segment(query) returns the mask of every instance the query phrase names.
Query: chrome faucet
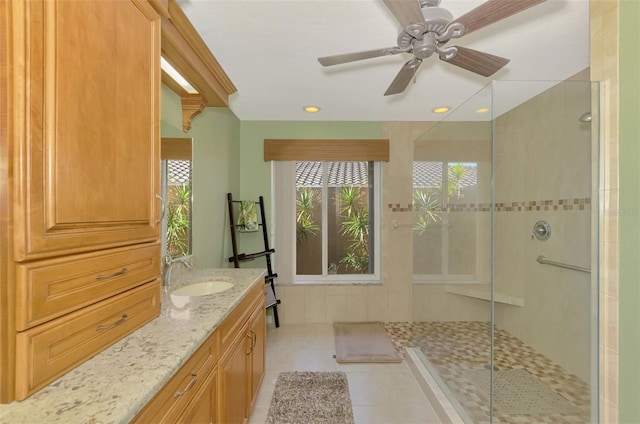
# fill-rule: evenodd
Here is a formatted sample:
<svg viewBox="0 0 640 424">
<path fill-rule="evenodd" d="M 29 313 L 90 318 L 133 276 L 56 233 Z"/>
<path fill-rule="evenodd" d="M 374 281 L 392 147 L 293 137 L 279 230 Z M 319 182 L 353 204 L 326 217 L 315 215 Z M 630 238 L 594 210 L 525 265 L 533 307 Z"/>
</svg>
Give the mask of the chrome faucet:
<svg viewBox="0 0 640 424">
<path fill-rule="evenodd" d="M 179 258 L 174 259 L 168 254 L 164 256 L 163 265 L 163 285 L 168 288 L 171 282 L 171 271 L 174 265 L 181 264 L 188 269 L 192 269 L 192 263 L 193 255 L 184 256 Z"/>
</svg>

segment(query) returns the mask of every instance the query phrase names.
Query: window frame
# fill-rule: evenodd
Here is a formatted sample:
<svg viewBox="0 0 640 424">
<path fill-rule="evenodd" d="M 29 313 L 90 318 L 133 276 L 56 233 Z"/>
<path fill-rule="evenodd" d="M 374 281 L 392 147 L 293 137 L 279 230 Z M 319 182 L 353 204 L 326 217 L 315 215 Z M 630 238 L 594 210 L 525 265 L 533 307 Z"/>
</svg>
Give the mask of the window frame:
<svg viewBox="0 0 640 424">
<path fill-rule="evenodd" d="M 419 274 L 413 273 L 413 279 L 414 283 L 430 284 L 437 284 L 442 282 L 467 284 L 477 282 L 477 259 L 478 261 L 477 250 L 475 259 L 476 263 L 476 273 L 472 274 L 452 274 L 448 273 L 449 263 L 449 216 L 446 212 L 448 206 L 446 190 L 441 189 L 440 199 L 442 216 L 439 224 L 441 235 L 441 241 L 440 245 L 442 254 L 441 265 L 441 273 L 425 274 Z M 449 168 L 452 164 L 463 163 L 474 163 L 477 168 L 479 162 L 442 160 L 440 161 L 427 160 L 425 161 L 413 161 L 416 162 L 439 162 L 442 168 L 441 179 L 441 187 L 448 187 L 449 179 Z M 412 188 L 414 193 L 416 188 Z M 414 232 L 413 237 L 416 236 Z"/>
<path fill-rule="evenodd" d="M 284 284 L 328 284 L 381 283 L 381 257 L 382 167 L 380 161 L 365 161 L 373 163 L 373 199 L 371 203 L 373 211 L 369 210 L 370 220 L 373 216 L 372 258 L 374 262 L 373 273 L 361 274 L 328 274 L 328 228 L 326 224 L 328 216 L 328 206 L 323 201 L 322 226 L 322 250 L 323 254 L 322 263 L 322 275 L 297 274 L 296 269 L 297 248 L 295 226 L 296 176 L 296 162 L 305 162 L 305 160 L 296 161 L 272 161 L 272 190 L 274 201 L 272 205 L 274 220 L 274 244 L 276 251 L 273 262 L 279 271 L 282 267 L 283 271 L 279 276 L 279 281 Z M 326 162 L 338 162 L 336 161 L 321 161 L 313 160 L 313 162 L 323 162 L 323 177 L 322 198 L 327 200 L 328 185 L 326 175 Z M 284 213 L 280 213 L 277 205 L 282 202 L 289 202 L 288 207 L 282 208 Z M 285 255 L 278 255 L 278 245 Z M 356 160 L 345 160 L 341 162 L 356 162 Z M 290 222 L 291 228 L 287 226 L 287 218 Z M 288 238 L 289 247 L 283 238 Z M 278 224 L 286 228 L 277 228 Z M 283 239 L 278 239 L 279 234 Z"/>
</svg>

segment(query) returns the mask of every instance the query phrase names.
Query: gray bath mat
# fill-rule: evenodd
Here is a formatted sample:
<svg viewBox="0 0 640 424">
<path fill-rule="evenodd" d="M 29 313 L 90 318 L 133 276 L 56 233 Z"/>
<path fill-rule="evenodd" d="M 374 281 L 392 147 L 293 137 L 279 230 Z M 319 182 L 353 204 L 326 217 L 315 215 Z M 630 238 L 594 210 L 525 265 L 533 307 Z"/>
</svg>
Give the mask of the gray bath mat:
<svg viewBox="0 0 640 424">
<path fill-rule="evenodd" d="M 342 372 L 283 372 L 278 376 L 265 424 L 353 424 L 354 421 L 346 374 Z"/>
<path fill-rule="evenodd" d="M 336 352 L 336 359 L 338 363 L 355 362 L 401 362 L 402 358 L 394 346 L 382 323 L 378 322 L 358 322 L 354 323 L 334 323 L 334 329 Z"/>
<path fill-rule="evenodd" d="M 578 414 L 580 410 L 551 389 L 540 380 L 524 369 L 494 371 L 493 391 L 495 408 L 503 414 L 537 414 L 541 415 L 554 414 Z M 490 370 L 464 370 L 464 375 L 483 393 L 488 397 L 489 387 Z"/>
</svg>

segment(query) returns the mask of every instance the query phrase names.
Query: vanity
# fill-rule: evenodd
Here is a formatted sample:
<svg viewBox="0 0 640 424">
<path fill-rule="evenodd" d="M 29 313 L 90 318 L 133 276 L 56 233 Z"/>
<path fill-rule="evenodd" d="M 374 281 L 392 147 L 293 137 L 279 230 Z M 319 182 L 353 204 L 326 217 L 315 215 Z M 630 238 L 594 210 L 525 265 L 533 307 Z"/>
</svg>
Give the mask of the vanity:
<svg viewBox="0 0 640 424">
<path fill-rule="evenodd" d="M 264 375 L 264 360 L 266 329 L 264 298 L 264 276 L 266 271 L 262 269 L 204 269 L 176 273 L 169 290 L 163 290 L 161 315 L 23 401 L 0 406 L 0 422 L 23 423 L 118 423 L 205 422 L 230 424 L 247 422 Z M 193 284 L 212 280 L 230 283 L 231 287 L 213 294 L 194 296 L 174 295 L 174 291 Z"/>
<path fill-rule="evenodd" d="M 204 422 L 244 422 L 249 413 L 264 371 L 264 270 L 200 270 L 173 285 L 190 283 L 199 278 L 225 278 L 234 286 L 212 295 L 171 296 L 161 285 L 161 224 L 165 213 L 160 180 L 160 82 L 177 91 L 160 67 L 161 55 L 192 81 L 199 94 L 181 93 L 183 130 L 188 131 L 191 119 L 208 106 L 226 106 L 235 88 L 174 0 L 92 1 L 33 0 L 0 2 L 0 63 L 0 115 L 0 304 L 0 423 L 87 423 L 154 422 L 197 419 Z"/>
</svg>

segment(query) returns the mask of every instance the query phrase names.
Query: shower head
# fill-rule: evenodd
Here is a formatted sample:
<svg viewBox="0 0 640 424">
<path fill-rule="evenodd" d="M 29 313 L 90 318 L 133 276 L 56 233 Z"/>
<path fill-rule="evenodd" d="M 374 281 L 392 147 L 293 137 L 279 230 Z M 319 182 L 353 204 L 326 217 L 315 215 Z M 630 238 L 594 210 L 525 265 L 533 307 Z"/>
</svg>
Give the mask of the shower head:
<svg viewBox="0 0 640 424">
<path fill-rule="evenodd" d="M 582 114 L 579 119 L 580 122 L 590 122 L 592 121 L 592 117 L 591 112 L 587 112 L 583 114 Z"/>
</svg>

